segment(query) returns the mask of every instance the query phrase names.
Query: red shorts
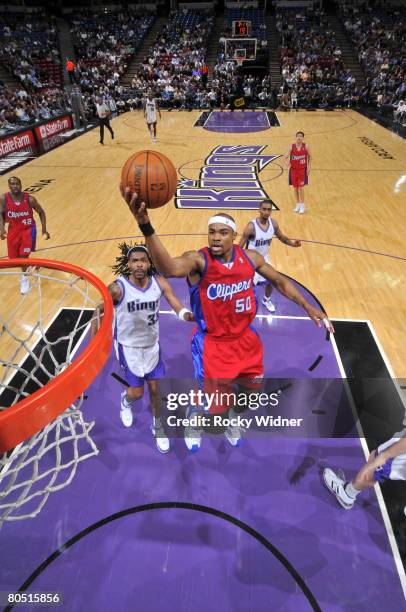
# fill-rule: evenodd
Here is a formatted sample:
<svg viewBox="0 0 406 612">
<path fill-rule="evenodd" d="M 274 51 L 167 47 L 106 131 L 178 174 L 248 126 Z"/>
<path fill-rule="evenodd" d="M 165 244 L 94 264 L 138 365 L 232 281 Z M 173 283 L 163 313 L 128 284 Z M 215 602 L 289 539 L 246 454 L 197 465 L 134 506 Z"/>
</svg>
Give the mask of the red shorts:
<svg viewBox="0 0 406 612">
<path fill-rule="evenodd" d="M 237 383 L 246 388 L 256 390 L 260 388 L 264 374 L 263 361 L 263 348 L 262 343 L 256 331 L 249 327 L 240 338 L 234 339 L 229 341 L 217 340 L 208 334 L 197 331 L 192 340 L 192 352 L 195 377 L 207 393 L 227 394 L 233 392 L 233 383 Z M 212 402 L 210 414 L 223 413 L 233 406 L 227 404 L 227 400 Z"/>
<path fill-rule="evenodd" d="M 300 188 L 308 184 L 308 178 L 306 168 L 300 169 L 292 169 L 292 167 L 289 171 L 289 184 L 295 188 Z"/>
<path fill-rule="evenodd" d="M 7 237 L 8 257 L 13 258 L 29 257 L 30 253 L 35 250 L 36 238 L 36 226 L 34 225 L 26 229 L 20 230 L 21 229 L 8 231 Z"/>
</svg>

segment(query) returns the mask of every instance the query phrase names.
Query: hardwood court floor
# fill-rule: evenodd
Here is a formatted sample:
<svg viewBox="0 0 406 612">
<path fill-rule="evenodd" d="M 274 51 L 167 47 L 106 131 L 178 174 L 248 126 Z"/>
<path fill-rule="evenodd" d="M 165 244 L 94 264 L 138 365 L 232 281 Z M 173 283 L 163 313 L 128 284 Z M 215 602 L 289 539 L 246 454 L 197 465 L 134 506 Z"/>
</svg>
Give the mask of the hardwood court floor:
<svg viewBox="0 0 406 612">
<path fill-rule="evenodd" d="M 88 268 L 108 283 L 112 277 L 110 266 L 114 263 L 119 238 L 138 236 L 137 228 L 118 192 L 121 167 L 130 154 L 138 150 L 155 148 L 170 157 L 183 176 L 195 180 L 206 158 L 217 145 L 267 145 L 262 154 L 285 154 L 298 129 L 305 131 L 305 141 L 312 147 L 313 165 L 306 194 L 308 207 L 305 216 L 293 213 L 293 196 L 281 159 L 277 159 L 261 172 L 261 183 L 280 210 L 273 213 L 285 234 L 304 240 L 301 249 L 292 249 L 274 240 L 272 258 L 275 267 L 302 283 L 316 295 L 332 318 L 367 319 L 371 321 L 397 377 L 406 378 L 406 295 L 404 274 L 406 253 L 404 230 L 406 226 L 406 145 L 402 139 L 354 111 L 277 113 L 281 126 L 253 133 L 217 133 L 193 126 L 201 112 L 162 112 L 162 120 L 158 124 L 158 145 L 151 145 L 141 111 L 123 114 L 112 122 L 116 137 L 113 142 L 106 133 L 104 146 L 99 145 L 98 129 L 88 133 L 2 177 L 2 191 L 7 191 L 7 178 L 13 174 L 21 177 L 24 190 L 46 180 L 52 181 L 34 194 L 46 211 L 51 240 L 38 239 L 38 256 L 67 261 Z M 151 214 L 153 224 L 172 255 L 205 245 L 209 210 L 178 210 L 171 204 Z M 256 215 L 252 210 L 233 211 L 240 231 Z M 4 305 L 8 307 L 14 298 L 10 290 Z M 6 254 L 5 242 L 0 247 L 0 257 Z"/>
</svg>

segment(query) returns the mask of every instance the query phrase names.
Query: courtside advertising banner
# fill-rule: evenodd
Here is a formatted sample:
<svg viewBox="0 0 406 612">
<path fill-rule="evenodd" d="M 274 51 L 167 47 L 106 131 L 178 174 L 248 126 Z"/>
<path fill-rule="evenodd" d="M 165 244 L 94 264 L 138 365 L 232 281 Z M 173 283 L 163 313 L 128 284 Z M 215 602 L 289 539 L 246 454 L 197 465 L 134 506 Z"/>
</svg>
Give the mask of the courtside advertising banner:
<svg viewBox="0 0 406 612">
<path fill-rule="evenodd" d="M 0 158 L 29 148 L 34 146 L 35 144 L 34 136 L 32 130 L 25 130 L 9 136 L 4 136 L 0 138 Z"/>
<path fill-rule="evenodd" d="M 35 134 L 37 138 L 39 144 L 42 144 L 44 140 L 53 136 L 71 129 L 72 127 L 72 119 L 70 115 L 66 115 L 55 119 L 51 120 L 35 128 Z"/>
</svg>

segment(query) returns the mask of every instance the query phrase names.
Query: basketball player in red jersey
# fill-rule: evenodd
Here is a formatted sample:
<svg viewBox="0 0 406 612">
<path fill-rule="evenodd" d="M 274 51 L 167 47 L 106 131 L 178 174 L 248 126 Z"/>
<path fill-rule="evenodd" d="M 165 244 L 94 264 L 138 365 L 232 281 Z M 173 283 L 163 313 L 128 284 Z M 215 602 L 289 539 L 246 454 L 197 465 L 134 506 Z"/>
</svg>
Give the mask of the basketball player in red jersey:
<svg viewBox="0 0 406 612">
<path fill-rule="evenodd" d="M 121 188 L 121 192 L 145 237 L 147 248 L 156 267 L 167 277 L 187 277 L 192 309 L 198 328 L 192 340 L 192 352 L 195 377 L 207 389 L 209 383 L 218 380 L 243 380 L 245 388 L 257 388 L 263 377 L 263 348 L 259 336 L 251 325 L 255 317 L 257 308 L 254 290 L 254 275 L 256 271 L 272 283 L 283 295 L 300 305 L 318 326 L 325 325 L 330 332 L 334 331 L 325 313 L 309 304 L 293 284 L 265 261 L 263 256 L 254 250 L 246 250 L 233 243 L 237 235 L 235 221 L 226 213 L 218 213 L 208 220 L 208 246 L 198 251 L 189 251 L 177 257 L 170 256 L 151 225 L 145 203 L 138 203 L 137 195 Z M 226 430 L 226 438 L 234 447 L 240 443 L 240 433 Z M 200 447 L 200 436 L 193 439 L 184 438 L 190 451 Z M 211 413 L 224 413 L 224 406 L 211 406 Z"/>
<path fill-rule="evenodd" d="M 285 155 L 285 161 L 286 165 L 289 170 L 289 184 L 293 186 L 296 198 L 296 206 L 293 211 L 302 214 L 305 212 L 304 194 L 304 188 L 308 183 L 308 176 L 310 172 L 311 156 L 309 146 L 303 142 L 304 136 L 304 132 L 300 131 L 296 133 L 296 143 L 292 144 L 291 148 Z"/>
<path fill-rule="evenodd" d="M 38 213 L 41 221 L 42 233 L 47 241 L 50 237 L 46 227 L 46 216 L 45 212 L 36 199 L 26 192 L 22 192 L 22 185 L 21 180 L 17 177 L 10 177 L 8 183 L 10 191 L 0 195 L 0 237 L 3 241 L 7 237 L 8 258 L 28 258 L 31 252 L 35 251 L 36 235 L 36 226 L 33 213 L 34 210 Z M 26 268 L 24 265 L 20 285 L 20 293 L 25 294 L 30 290 L 29 280 L 25 274 Z M 5 223 L 9 223 L 8 233 L 5 232 Z"/>
</svg>

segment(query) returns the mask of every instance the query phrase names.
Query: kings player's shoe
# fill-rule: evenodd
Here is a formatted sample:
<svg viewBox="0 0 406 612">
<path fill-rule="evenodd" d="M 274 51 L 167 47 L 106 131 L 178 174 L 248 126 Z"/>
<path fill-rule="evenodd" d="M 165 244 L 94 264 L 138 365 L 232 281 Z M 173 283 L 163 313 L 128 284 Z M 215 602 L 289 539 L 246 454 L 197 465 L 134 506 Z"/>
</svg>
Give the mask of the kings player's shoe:
<svg viewBox="0 0 406 612">
<path fill-rule="evenodd" d="M 355 499 L 348 496 L 345 490 L 345 482 L 342 478 L 329 468 L 325 468 L 323 474 L 324 482 L 326 486 L 335 496 L 340 505 L 347 510 L 352 509 L 354 505 Z"/>
<path fill-rule="evenodd" d="M 128 403 L 126 399 L 126 391 L 121 392 L 121 398 L 120 417 L 122 422 L 125 427 L 131 427 L 133 423 L 133 415 L 131 407 Z"/>
</svg>

